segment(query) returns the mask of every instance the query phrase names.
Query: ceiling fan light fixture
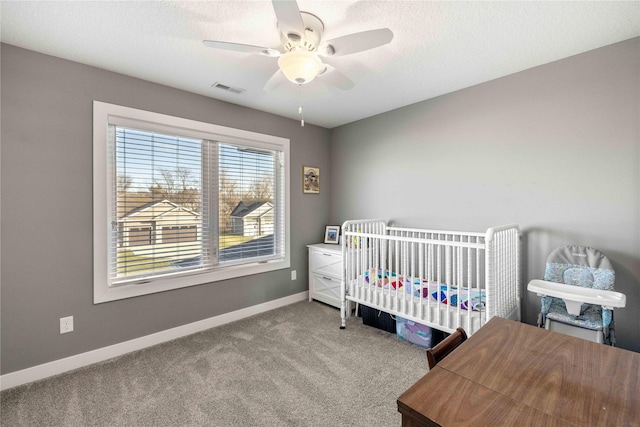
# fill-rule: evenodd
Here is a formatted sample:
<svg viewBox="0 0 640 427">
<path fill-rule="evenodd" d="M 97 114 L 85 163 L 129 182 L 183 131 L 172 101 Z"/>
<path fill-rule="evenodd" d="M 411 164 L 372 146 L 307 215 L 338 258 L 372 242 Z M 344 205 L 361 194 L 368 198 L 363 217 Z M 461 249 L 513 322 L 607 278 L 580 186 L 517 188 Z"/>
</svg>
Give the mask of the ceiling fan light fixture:
<svg viewBox="0 0 640 427">
<path fill-rule="evenodd" d="M 322 68 L 322 62 L 318 57 L 318 56 L 310 52 L 301 50 L 293 50 L 279 57 L 278 64 L 285 77 L 292 82 L 300 85 L 308 83 L 316 77 Z"/>
</svg>

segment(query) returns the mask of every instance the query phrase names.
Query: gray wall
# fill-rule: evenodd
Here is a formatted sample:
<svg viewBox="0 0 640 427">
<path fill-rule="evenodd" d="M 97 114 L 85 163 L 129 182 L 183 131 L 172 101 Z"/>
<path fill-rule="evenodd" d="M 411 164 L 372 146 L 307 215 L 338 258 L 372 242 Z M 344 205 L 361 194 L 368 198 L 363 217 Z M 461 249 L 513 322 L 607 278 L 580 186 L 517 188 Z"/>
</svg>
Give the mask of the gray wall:
<svg viewBox="0 0 640 427">
<path fill-rule="evenodd" d="M 402 225 L 452 229 L 481 229 L 506 222 L 518 222 L 523 230 L 523 284 L 542 275 L 547 254 L 557 246 L 571 243 L 595 246 L 612 258 L 617 276 L 616 288 L 627 295 L 629 307 L 616 311 L 619 346 L 640 352 L 640 86 L 640 39 L 634 39 L 328 131 L 291 120 L 2 44 L 1 56 L 1 278 L 1 374 L 5 374 L 307 290 L 307 244 L 321 241 L 325 223 L 337 224 L 348 218 L 383 217 Z M 92 305 L 92 104 L 94 99 L 291 139 L 292 266 L 299 274 L 294 282 L 287 270 L 97 305 Z M 302 195 L 301 170 L 303 165 L 319 166 L 322 171 L 322 194 Z M 539 298 L 524 291 L 524 319 L 532 324 L 539 308 Z M 75 317 L 75 332 L 59 336 L 58 318 L 69 315 Z"/>
<path fill-rule="evenodd" d="M 616 289 L 627 295 L 627 307 L 615 312 L 619 346 L 640 352 L 640 39 L 636 38 L 347 125 L 333 129 L 331 139 L 332 157 L 331 220 L 338 223 L 346 219 L 381 217 L 402 225 L 454 230 L 465 229 L 481 231 L 491 226 L 515 222 L 521 226 L 523 254 L 523 288 L 530 279 L 543 277 L 546 256 L 556 247 L 568 244 L 586 245 L 600 249 L 612 260 L 616 273 Z M 539 297 L 524 290 L 523 307 L 524 321 L 534 324 L 539 308 Z"/>
<path fill-rule="evenodd" d="M 329 176 L 329 130 L 309 125 L 301 128 L 299 122 L 29 51 L 3 44 L 1 52 L 1 193 L 1 324 L 2 374 L 8 373 L 179 326 L 307 290 L 307 244 L 321 241 L 329 213 L 329 188 L 324 186 L 320 195 L 302 195 L 302 165 L 319 166 Z M 92 100 L 97 100 L 291 139 L 291 227 L 292 269 L 297 270 L 297 281 L 290 281 L 290 271 L 284 270 L 98 305 L 92 305 Z M 74 315 L 75 332 L 59 335 L 59 317 Z"/>
</svg>

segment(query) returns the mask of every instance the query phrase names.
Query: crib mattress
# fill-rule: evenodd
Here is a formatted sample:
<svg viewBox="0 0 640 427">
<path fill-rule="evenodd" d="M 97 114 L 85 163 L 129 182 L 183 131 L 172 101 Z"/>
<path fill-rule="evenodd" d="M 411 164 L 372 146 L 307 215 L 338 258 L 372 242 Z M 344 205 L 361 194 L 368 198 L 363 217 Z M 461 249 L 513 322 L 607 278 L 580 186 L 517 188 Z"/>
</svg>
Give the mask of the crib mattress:
<svg viewBox="0 0 640 427">
<path fill-rule="evenodd" d="M 486 297 L 484 289 L 472 289 L 434 282 L 417 278 L 412 278 L 397 274 L 398 273 L 377 269 L 370 269 L 365 272 L 363 279 L 365 284 L 371 284 L 386 289 L 390 289 L 393 294 L 395 290 L 401 290 L 420 298 L 431 298 L 435 301 L 451 305 L 457 307 L 458 305 L 464 310 L 469 310 L 480 311 L 485 309 Z"/>
</svg>

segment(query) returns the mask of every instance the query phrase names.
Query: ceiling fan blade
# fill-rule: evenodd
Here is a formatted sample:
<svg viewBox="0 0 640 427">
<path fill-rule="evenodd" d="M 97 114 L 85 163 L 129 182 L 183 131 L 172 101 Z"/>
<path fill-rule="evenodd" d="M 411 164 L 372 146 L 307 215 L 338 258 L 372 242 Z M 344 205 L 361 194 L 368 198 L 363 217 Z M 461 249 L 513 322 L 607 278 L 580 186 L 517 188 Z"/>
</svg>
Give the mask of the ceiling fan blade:
<svg viewBox="0 0 640 427">
<path fill-rule="evenodd" d="M 318 78 L 327 83 L 338 88 L 343 90 L 347 90 L 352 89 L 356 84 L 351 80 L 344 74 L 336 69 L 332 66 L 328 64 L 324 64 L 326 68 L 320 74 L 319 72 Z"/>
<path fill-rule="evenodd" d="M 276 57 L 281 55 L 281 53 L 274 49 L 264 47 L 235 43 L 218 41 L 204 40 L 203 43 L 206 46 L 212 48 L 228 50 L 237 52 L 246 53 L 259 54 L 272 57 Z"/>
<path fill-rule="evenodd" d="M 296 1 L 290 0 L 292 1 L 273 0 L 272 2 L 280 31 L 286 35 L 295 34 L 300 37 L 304 37 L 304 24 Z"/>
<path fill-rule="evenodd" d="M 267 82 L 264 87 L 263 90 L 267 91 L 275 89 L 281 85 L 283 83 L 287 81 L 286 78 L 279 68 L 271 77 Z"/>
<path fill-rule="evenodd" d="M 364 51 L 381 46 L 390 42 L 393 38 L 393 32 L 387 28 L 378 29 L 365 31 L 339 37 L 326 41 L 319 51 L 322 56 L 342 56 Z"/>
</svg>

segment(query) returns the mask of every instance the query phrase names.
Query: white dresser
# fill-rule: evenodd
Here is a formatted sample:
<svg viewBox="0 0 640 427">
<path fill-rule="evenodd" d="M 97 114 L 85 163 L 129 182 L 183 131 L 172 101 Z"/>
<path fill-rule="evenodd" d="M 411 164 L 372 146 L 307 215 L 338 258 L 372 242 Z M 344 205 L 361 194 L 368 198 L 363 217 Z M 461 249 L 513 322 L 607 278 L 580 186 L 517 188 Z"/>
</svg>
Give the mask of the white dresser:
<svg viewBox="0 0 640 427">
<path fill-rule="evenodd" d="M 343 275 L 343 263 L 341 245 L 318 244 L 308 245 L 309 251 L 309 301 L 315 300 L 340 308 L 340 299 L 341 283 Z"/>
</svg>

